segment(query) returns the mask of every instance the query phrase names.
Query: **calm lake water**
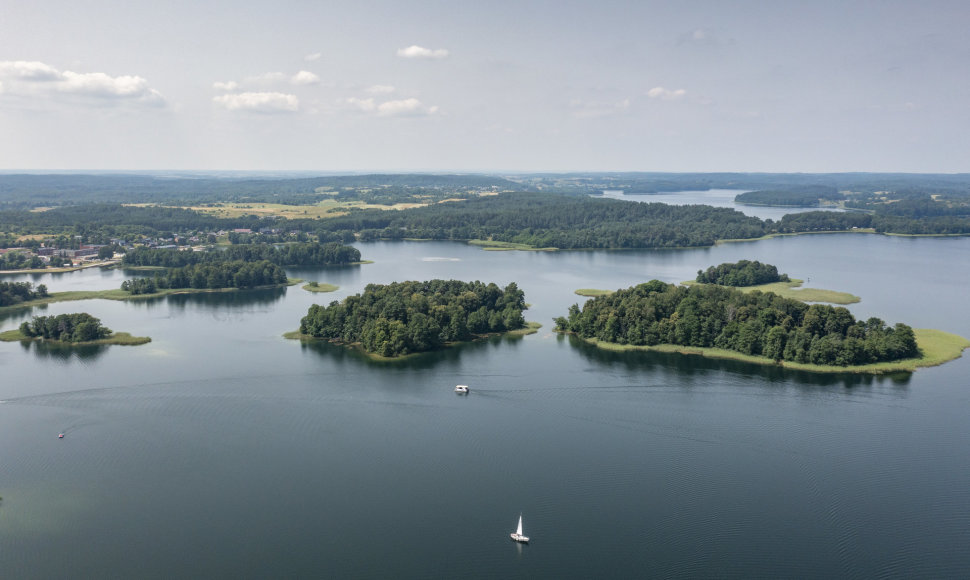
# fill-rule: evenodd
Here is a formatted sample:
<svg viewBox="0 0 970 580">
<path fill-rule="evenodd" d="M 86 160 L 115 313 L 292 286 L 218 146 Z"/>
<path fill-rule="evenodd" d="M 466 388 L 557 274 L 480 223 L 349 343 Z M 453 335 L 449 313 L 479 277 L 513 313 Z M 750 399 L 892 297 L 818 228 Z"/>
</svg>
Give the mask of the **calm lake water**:
<svg viewBox="0 0 970 580">
<path fill-rule="evenodd" d="M 970 357 L 914 373 L 881 378 L 812 374 L 678 355 L 602 352 L 551 332 L 551 319 L 581 300 L 574 288 L 619 288 L 654 279 L 684 281 L 710 265 L 741 259 L 758 259 L 817 286 L 861 295 L 853 314 L 970 336 L 970 309 L 966 309 L 970 239 L 929 239 L 848 234 L 791 237 L 693 250 L 608 252 L 487 252 L 457 243 L 368 243 L 357 246 L 371 265 L 290 273 L 341 286 L 332 294 L 311 294 L 299 288 L 231 294 L 171 297 L 147 302 L 66 302 L 0 319 L 0 329 L 14 328 L 30 315 L 88 311 L 114 329 L 153 337 L 149 345 L 75 350 L 0 342 L 0 575 L 4 578 L 777 578 L 970 577 Z M 545 325 L 535 336 L 489 340 L 403 361 L 376 364 L 343 347 L 284 340 L 312 303 L 342 299 L 369 284 L 434 277 L 518 283 L 531 306 L 525 317 Z M 120 271 L 89 271 L 15 278 L 46 284 L 52 291 L 117 287 L 126 276 Z M 523 547 L 508 540 L 521 511 L 531 544 Z M 468 397 L 453 393 L 455 383 L 471 385 Z"/>
</svg>

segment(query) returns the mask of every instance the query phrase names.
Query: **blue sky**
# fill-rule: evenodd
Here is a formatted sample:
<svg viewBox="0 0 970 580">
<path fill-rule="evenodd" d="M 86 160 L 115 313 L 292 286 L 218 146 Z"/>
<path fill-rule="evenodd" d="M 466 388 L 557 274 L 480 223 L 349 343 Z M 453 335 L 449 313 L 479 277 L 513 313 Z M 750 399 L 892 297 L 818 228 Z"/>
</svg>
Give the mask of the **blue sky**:
<svg viewBox="0 0 970 580">
<path fill-rule="evenodd" d="M 3 1 L 0 22 L 0 169 L 194 169 L 365 171 L 871 171 L 970 172 L 970 4 L 963 2 L 535 2 L 207 2 Z"/>
</svg>

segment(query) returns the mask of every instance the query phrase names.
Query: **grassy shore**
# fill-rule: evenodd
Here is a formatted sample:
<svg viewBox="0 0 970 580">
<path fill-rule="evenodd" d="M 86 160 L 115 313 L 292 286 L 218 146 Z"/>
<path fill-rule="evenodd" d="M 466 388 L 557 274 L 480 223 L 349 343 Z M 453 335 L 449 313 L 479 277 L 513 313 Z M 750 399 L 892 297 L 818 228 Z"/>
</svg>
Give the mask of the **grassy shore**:
<svg viewBox="0 0 970 580">
<path fill-rule="evenodd" d="M 485 250 L 490 251 L 558 251 L 558 248 L 552 247 L 538 248 L 524 244 L 486 240 L 469 240 L 467 244 L 471 245 L 478 246 Z"/>
<path fill-rule="evenodd" d="M 847 293 L 830 290 L 810 288 L 801 289 L 804 280 L 793 279 L 788 282 L 779 282 L 754 286 L 742 287 L 733 287 L 744 292 L 759 290 L 763 292 L 772 292 L 783 297 L 806 302 L 821 302 L 835 304 L 848 304 L 860 302 L 860 297 Z M 701 283 L 693 281 L 682 281 L 682 285 L 690 286 Z"/>
<path fill-rule="evenodd" d="M 311 292 L 332 292 L 338 290 L 339 286 L 334 285 L 325 283 L 315 283 L 311 282 L 302 286 L 301 289 Z"/>
<path fill-rule="evenodd" d="M 47 297 L 22 302 L 18 304 L 0 307 L 0 313 L 13 310 L 60 302 L 95 299 L 120 300 L 134 300 L 149 299 L 171 295 L 231 292 L 246 290 L 279 287 L 270 285 L 244 289 L 236 288 L 204 289 L 181 288 L 177 289 L 164 289 L 154 293 L 133 295 L 121 289 L 86 291 L 70 291 L 50 293 Z M 302 279 L 295 279 L 289 278 L 285 285 L 290 286 L 295 285 L 303 281 Z"/>
<path fill-rule="evenodd" d="M 897 361 L 847 367 L 805 364 L 783 361 L 779 362 L 765 357 L 748 355 L 725 349 L 681 346 L 668 344 L 651 346 L 635 346 L 603 342 L 596 339 L 583 339 L 587 342 L 605 350 L 622 351 L 640 350 L 645 351 L 670 352 L 714 358 L 728 359 L 813 372 L 830 373 L 883 374 L 897 372 L 912 372 L 921 367 L 936 366 L 961 357 L 963 349 L 970 348 L 970 340 L 954 334 L 932 329 L 913 329 L 921 353 L 919 357 Z"/>
<path fill-rule="evenodd" d="M 103 345 L 109 344 L 131 346 L 145 344 L 151 342 L 151 337 L 137 337 L 125 332 L 117 332 L 113 333 L 107 338 L 84 342 L 72 342 L 31 337 L 25 336 L 18 328 L 0 333 L 0 341 L 8 342 L 21 341 L 42 341 L 54 344 L 72 346 Z"/>
</svg>

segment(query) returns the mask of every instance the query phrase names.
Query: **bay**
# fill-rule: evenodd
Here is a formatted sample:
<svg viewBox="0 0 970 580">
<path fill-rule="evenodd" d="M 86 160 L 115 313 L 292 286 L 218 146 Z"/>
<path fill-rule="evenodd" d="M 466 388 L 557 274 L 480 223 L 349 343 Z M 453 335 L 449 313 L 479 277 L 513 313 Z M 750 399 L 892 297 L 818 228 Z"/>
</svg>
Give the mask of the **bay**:
<svg viewBox="0 0 970 580">
<path fill-rule="evenodd" d="M 70 350 L 0 343 L 0 570 L 5 578 L 266 578 L 289 577 L 403 578 L 896 577 L 961 577 L 970 573 L 970 481 L 967 358 L 911 374 L 876 377 L 810 374 L 735 362 L 657 353 L 608 353 L 551 332 L 552 319 L 583 298 L 572 294 L 576 288 L 622 288 L 654 278 L 677 283 L 718 262 L 758 259 L 814 286 L 861 295 L 852 313 L 970 336 L 970 312 L 962 304 L 970 279 L 970 239 L 843 234 L 788 237 L 687 250 L 596 252 L 490 252 L 450 242 L 359 243 L 367 265 L 334 269 L 290 270 L 290 275 L 341 286 L 334 294 L 312 294 L 299 289 L 173 297 L 145 302 L 89 301 L 57 304 L 0 318 L 4 330 L 35 314 L 88 311 L 112 328 L 154 338 L 148 345 Z M 531 306 L 525 317 L 545 325 L 536 335 L 499 337 L 401 361 L 375 362 L 341 346 L 284 340 L 310 306 L 361 292 L 366 284 L 433 277 L 518 283 Z M 118 287 L 124 271 L 90 271 L 11 278 L 47 284 L 51 291 Z M 516 545 L 508 537 L 522 511 L 530 546 Z M 471 385 L 469 396 L 454 395 L 456 383 Z"/>
</svg>

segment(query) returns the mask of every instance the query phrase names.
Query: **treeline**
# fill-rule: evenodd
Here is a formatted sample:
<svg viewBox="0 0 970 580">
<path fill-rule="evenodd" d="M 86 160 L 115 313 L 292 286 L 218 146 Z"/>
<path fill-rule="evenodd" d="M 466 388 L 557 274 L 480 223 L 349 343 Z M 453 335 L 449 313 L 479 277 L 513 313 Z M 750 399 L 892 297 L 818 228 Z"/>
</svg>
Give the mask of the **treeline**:
<svg viewBox="0 0 970 580">
<path fill-rule="evenodd" d="M 820 200 L 837 201 L 845 199 L 844 195 L 840 193 L 836 188 L 828 186 L 808 186 L 792 190 L 760 190 L 742 193 L 734 197 L 737 203 L 760 205 L 794 207 L 816 207 L 820 205 Z"/>
<path fill-rule="evenodd" d="M 45 284 L 38 285 L 35 291 L 31 282 L 0 282 L 0 307 L 15 305 L 27 301 L 48 296 L 48 290 Z"/>
<path fill-rule="evenodd" d="M 25 321 L 20 325 L 19 330 L 24 336 L 33 338 L 35 337 L 66 342 L 86 342 L 105 338 L 111 335 L 112 331 L 102 325 L 100 320 L 87 313 L 73 313 L 53 316 L 34 316 L 31 322 Z"/>
<path fill-rule="evenodd" d="M 918 351 L 913 330 L 903 323 L 888 328 L 878 317 L 858 322 L 846 308 L 817 304 L 809 305 L 768 292 L 746 292 L 722 286 L 710 285 L 683 287 L 653 281 L 589 300 L 582 307 L 572 305 L 567 317 L 556 318 L 557 330 L 573 332 L 581 337 L 613 343 L 646 346 L 661 344 L 721 348 L 780 361 L 843 366 L 898 360 L 918 356 Z"/>
<path fill-rule="evenodd" d="M 286 272 L 280 266 L 264 260 L 255 262 L 233 261 L 225 262 L 192 264 L 170 269 L 153 277 L 139 278 L 124 281 L 121 285 L 121 289 L 134 295 L 154 293 L 164 289 L 178 289 L 183 288 L 202 289 L 249 288 L 260 286 L 287 284 Z"/>
<path fill-rule="evenodd" d="M 870 228 L 879 233 L 890 233 L 920 235 L 970 234 L 970 217 L 948 216 L 926 217 L 918 219 L 876 213 L 815 211 L 784 215 L 774 228 L 780 233 L 794 233 L 820 231 L 845 231 Z"/>
<path fill-rule="evenodd" d="M 415 238 L 443 240 L 464 240 L 479 239 L 526 244 L 535 247 L 554 247 L 563 249 L 692 247 L 713 245 L 718 239 L 749 239 L 766 234 L 764 221 L 727 208 L 717 208 L 703 205 L 675 206 L 658 203 L 638 203 L 608 199 L 579 198 L 543 193 L 514 193 L 472 199 L 459 203 L 446 203 L 396 212 L 373 210 L 356 212 L 327 220 L 321 224 L 335 231 L 347 230 L 360 232 L 362 240 Z"/>
<path fill-rule="evenodd" d="M 723 263 L 717 266 L 711 266 L 705 271 L 699 270 L 696 279 L 698 283 L 714 284 L 737 287 L 752 286 L 790 280 L 787 274 L 779 274 L 776 266 L 768 264 L 763 264 L 758 261 L 741 260 L 736 263 Z"/>
<path fill-rule="evenodd" d="M 184 205 L 224 202 L 260 202 L 296 205 L 315 203 L 337 191 L 344 197 L 388 200 L 392 199 L 413 201 L 418 196 L 436 196 L 441 192 L 457 193 L 473 191 L 521 189 L 520 185 L 503 177 L 483 175 L 385 174 L 300 177 L 213 177 L 204 173 L 190 176 L 182 175 L 156 176 L 152 175 L 16 174 L 0 175 L 0 207 L 27 209 L 40 206 L 116 203 L 166 203 Z"/>
<path fill-rule="evenodd" d="M 28 256 L 24 253 L 19 251 L 12 251 L 4 254 L 0 254 L 0 270 L 37 269 L 45 268 L 48 265 L 36 256 Z"/>
<path fill-rule="evenodd" d="M 127 252 L 121 263 L 126 266 L 146 266 L 179 267 L 195 264 L 234 261 L 254 262 L 259 261 L 266 261 L 282 266 L 314 266 L 339 265 L 360 262 L 360 252 L 356 248 L 336 242 L 322 243 L 296 243 L 277 246 L 266 244 L 242 244 L 201 252 L 172 249 L 163 249 L 139 247 Z"/>
<path fill-rule="evenodd" d="M 468 340 L 476 335 L 519 329 L 526 325 L 522 313 L 526 307 L 523 292 L 512 282 L 503 289 L 492 283 L 436 280 L 422 282 L 412 281 L 391 283 L 386 285 L 368 284 L 362 294 L 347 297 L 341 302 L 334 301 L 328 306 L 312 305 L 300 324 L 300 333 L 349 344 L 359 343 L 365 351 L 388 357 L 437 349 L 447 342 Z"/>
</svg>

